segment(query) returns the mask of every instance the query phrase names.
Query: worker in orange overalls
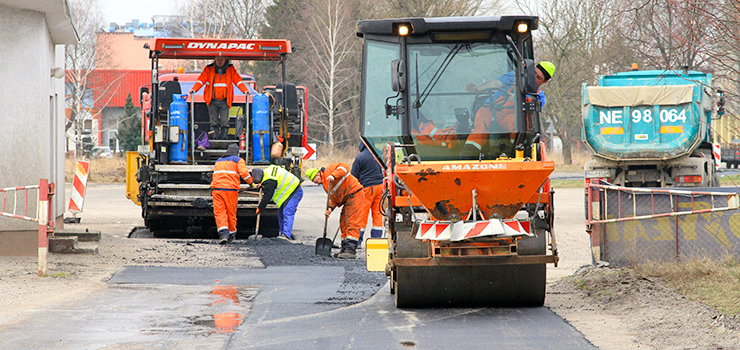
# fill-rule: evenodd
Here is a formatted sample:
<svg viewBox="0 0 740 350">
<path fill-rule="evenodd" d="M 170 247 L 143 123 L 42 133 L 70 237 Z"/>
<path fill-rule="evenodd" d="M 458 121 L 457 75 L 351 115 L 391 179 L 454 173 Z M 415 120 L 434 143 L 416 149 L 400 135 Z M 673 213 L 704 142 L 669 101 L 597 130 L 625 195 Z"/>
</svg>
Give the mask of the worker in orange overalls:
<svg viewBox="0 0 740 350">
<path fill-rule="evenodd" d="M 364 188 L 366 206 L 363 224 L 360 231 L 360 244 L 362 241 L 367 224 L 368 212 L 371 212 L 372 222 L 372 227 L 370 233 L 371 238 L 381 238 L 383 234 L 383 226 L 382 215 L 380 211 L 380 203 L 384 189 L 383 180 L 383 169 L 375 157 L 366 146 L 364 142 L 360 142 L 359 147 L 360 152 L 356 157 L 352 165 L 351 174 L 356 177 Z"/>
<path fill-rule="evenodd" d="M 214 214 L 218 233 L 220 239 L 219 244 L 232 243 L 236 235 L 236 216 L 238 197 L 240 186 L 240 179 L 242 179 L 248 184 L 252 184 L 252 178 L 244 160 L 238 156 L 239 148 L 237 144 L 233 143 L 228 146 L 226 152 L 215 162 L 211 184 Z"/>
<path fill-rule="evenodd" d="M 335 256 L 341 259 L 355 259 L 360 237 L 360 229 L 367 220 L 367 214 L 363 187 L 357 179 L 350 172 L 350 167 L 344 163 L 333 163 L 326 167 L 319 169 L 313 168 L 306 171 L 307 177 L 316 184 L 322 185 L 329 196 L 329 206 L 324 213 L 327 218 L 336 207 L 343 206 L 340 218 L 340 227 L 342 240 L 340 252 Z"/>
<path fill-rule="evenodd" d="M 461 154 L 469 156 L 477 156 L 481 151 L 491 132 L 516 132 L 516 116 L 515 103 L 516 99 L 514 90 L 515 82 L 514 72 L 510 71 L 497 79 L 488 81 L 480 85 L 472 83 L 467 84 L 466 90 L 475 93 L 487 89 L 498 89 L 477 111 L 475 116 L 473 130 L 467 139 Z M 535 68 L 536 83 L 541 107 L 544 107 L 546 101 L 544 92 L 539 87 L 551 79 L 555 71 L 555 65 L 547 61 L 542 61 Z M 496 130 L 491 130 L 494 114 L 491 110 L 495 111 Z"/>
<path fill-rule="evenodd" d="M 233 104 L 234 94 L 233 86 L 236 85 L 245 95 L 250 88 L 242 81 L 241 77 L 236 70 L 224 56 L 216 56 L 213 63 L 206 66 L 203 70 L 190 92 L 191 95 L 198 91 L 205 85 L 203 96 L 208 108 L 210 123 L 210 130 L 208 133 L 210 139 L 227 139 L 229 128 L 229 110 Z"/>
</svg>

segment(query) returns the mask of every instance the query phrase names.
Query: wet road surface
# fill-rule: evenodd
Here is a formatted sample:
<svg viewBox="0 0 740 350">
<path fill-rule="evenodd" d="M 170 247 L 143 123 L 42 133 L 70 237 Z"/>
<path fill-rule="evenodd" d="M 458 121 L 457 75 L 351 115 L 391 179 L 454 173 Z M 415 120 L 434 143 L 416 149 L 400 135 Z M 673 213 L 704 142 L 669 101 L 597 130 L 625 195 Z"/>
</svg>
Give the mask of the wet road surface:
<svg viewBox="0 0 740 350">
<path fill-rule="evenodd" d="M 341 297 L 346 277 L 345 269 L 339 266 L 277 266 L 258 269 L 181 268 L 130 266 L 111 277 L 108 288 L 99 291 L 73 306 L 35 310 L 36 316 L 2 331 L 2 349 L 327 349 L 331 348 L 378 349 L 595 349 L 576 330 L 546 308 L 516 308 L 396 309 L 386 284 L 379 288 L 379 292 L 363 302 L 347 306 Z"/>
</svg>

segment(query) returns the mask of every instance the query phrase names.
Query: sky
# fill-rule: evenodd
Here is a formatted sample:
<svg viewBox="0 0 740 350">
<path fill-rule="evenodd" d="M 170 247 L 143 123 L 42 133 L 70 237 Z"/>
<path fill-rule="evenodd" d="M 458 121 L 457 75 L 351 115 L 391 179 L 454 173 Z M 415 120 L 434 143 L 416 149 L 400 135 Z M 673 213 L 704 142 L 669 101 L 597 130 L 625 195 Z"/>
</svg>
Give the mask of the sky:
<svg viewBox="0 0 740 350">
<path fill-rule="evenodd" d="M 111 22 L 115 22 L 120 25 L 129 22 L 133 19 L 139 19 L 140 22 L 151 22 L 151 17 L 155 15 L 172 15 L 179 0 L 98 0 L 105 19 L 106 26 Z"/>
</svg>

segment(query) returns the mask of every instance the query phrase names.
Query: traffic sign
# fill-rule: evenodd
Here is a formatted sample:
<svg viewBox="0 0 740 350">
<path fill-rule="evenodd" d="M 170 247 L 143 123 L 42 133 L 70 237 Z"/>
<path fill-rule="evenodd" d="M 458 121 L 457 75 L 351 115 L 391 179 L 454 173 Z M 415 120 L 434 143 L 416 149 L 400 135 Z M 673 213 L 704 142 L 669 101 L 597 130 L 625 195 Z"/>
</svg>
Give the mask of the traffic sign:
<svg viewBox="0 0 740 350">
<path fill-rule="evenodd" d="M 316 144 L 314 143 L 307 143 L 305 147 L 304 147 L 306 151 L 302 159 L 305 160 L 316 160 Z"/>
</svg>

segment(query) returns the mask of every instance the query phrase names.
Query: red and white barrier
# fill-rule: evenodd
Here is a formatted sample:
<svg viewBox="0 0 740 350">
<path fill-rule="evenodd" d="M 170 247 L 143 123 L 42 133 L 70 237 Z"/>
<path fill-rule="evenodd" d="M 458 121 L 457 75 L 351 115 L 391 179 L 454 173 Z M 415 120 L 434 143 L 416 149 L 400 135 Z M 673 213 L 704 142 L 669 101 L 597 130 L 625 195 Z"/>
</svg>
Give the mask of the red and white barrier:
<svg viewBox="0 0 740 350">
<path fill-rule="evenodd" d="M 85 161 L 78 161 L 77 164 L 73 182 L 73 186 L 68 207 L 69 211 L 73 213 L 78 213 L 82 211 L 88 176 L 90 163 Z"/>
<path fill-rule="evenodd" d="M 39 223 L 38 230 L 38 276 L 46 275 L 47 271 L 48 235 L 48 229 L 49 219 L 52 214 L 51 207 L 51 197 L 53 194 L 53 184 L 49 184 L 47 179 L 41 179 L 39 185 L 6 188 L 0 189 L 3 197 L 2 215 L 8 217 L 30 221 L 35 221 Z M 34 200 L 37 204 L 36 211 L 37 209 L 36 217 L 32 217 L 28 216 L 29 201 L 28 190 L 38 189 Z M 18 192 L 25 191 L 25 198 L 23 214 L 20 214 L 18 208 Z M 8 202 L 8 193 L 13 193 L 12 211 L 8 211 L 10 206 Z"/>
</svg>

